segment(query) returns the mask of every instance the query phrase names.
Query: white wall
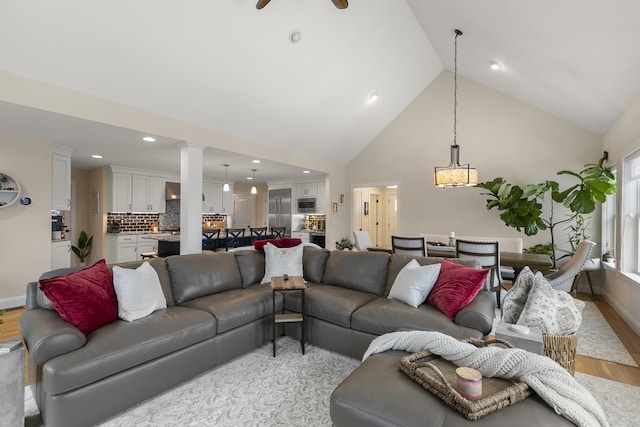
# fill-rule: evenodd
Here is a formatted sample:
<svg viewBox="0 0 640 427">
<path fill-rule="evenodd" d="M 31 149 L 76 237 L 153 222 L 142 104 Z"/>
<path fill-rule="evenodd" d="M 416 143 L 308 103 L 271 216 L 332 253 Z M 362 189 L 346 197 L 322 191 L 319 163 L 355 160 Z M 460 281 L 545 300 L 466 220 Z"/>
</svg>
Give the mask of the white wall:
<svg viewBox="0 0 640 427">
<path fill-rule="evenodd" d="M 453 138 L 453 73 L 444 71 L 347 166 L 348 182 L 351 188 L 392 184 L 399 184 L 398 232 L 402 234 L 426 233 L 447 234 L 451 231 L 464 235 L 523 237 L 525 248 L 537 243 L 551 241 L 548 231 L 529 237 L 505 226 L 496 211 L 487 211 L 481 188 L 442 189 L 433 187 L 434 166 L 448 166 L 450 148 Z M 556 172 L 565 169 L 580 171 L 584 164 L 596 162 L 602 155 L 601 137 L 470 80 L 458 77 L 458 143 L 461 148 L 461 163 L 468 162 L 478 170 L 480 181 L 486 181 L 501 176 L 513 183 L 521 185 L 549 180 L 574 183 L 564 177 L 556 176 Z M 599 227 L 591 235 L 599 242 Z M 599 214 L 592 222 L 599 225 Z"/>
<path fill-rule="evenodd" d="M 14 307 L 24 305 L 26 285 L 28 282 L 37 280 L 41 273 L 50 269 L 51 257 L 51 200 L 52 150 L 51 143 L 0 134 L 0 171 L 9 175 L 21 183 L 22 195 L 32 198 L 32 205 L 24 206 L 17 202 L 8 207 L 0 209 L 0 308 Z"/>
<path fill-rule="evenodd" d="M 612 269 L 606 269 L 605 282 L 603 292 L 604 297 L 622 318 L 634 329 L 636 333 L 640 334 L 640 313 L 638 309 L 640 305 L 640 283 Z M 640 97 L 638 97 L 627 109 L 604 136 L 604 149 L 608 151 L 611 163 L 622 165 L 625 156 L 640 148 Z M 621 241 L 621 228 L 616 229 L 618 246 L 615 251 L 619 262 L 621 251 L 619 243 Z M 619 204 L 617 209 L 618 215 L 617 222 L 621 225 L 621 210 Z M 621 199 L 621 185 L 618 185 L 618 203 Z"/>
</svg>

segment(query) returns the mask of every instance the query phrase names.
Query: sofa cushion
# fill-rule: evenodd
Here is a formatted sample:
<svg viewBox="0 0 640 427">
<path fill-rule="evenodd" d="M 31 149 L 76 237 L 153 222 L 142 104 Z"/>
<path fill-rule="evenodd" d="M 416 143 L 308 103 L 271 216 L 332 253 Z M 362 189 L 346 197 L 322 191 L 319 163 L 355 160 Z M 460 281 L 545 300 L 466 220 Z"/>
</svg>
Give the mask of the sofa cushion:
<svg viewBox="0 0 640 427">
<path fill-rule="evenodd" d="M 196 298 L 232 289 L 238 289 L 242 287 L 242 280 L 238 266 L 233 253 L 225 252 L 218 252 L 209 254 L 197 254 L 173 256 L 166 258 L 167 267 L 171 278 L 171 282 L 175 303 L 181 303 Z"/>
<path fill-rule="evenodd" d="M 374 300 L 362 306 L 353 312 L 351 319 L 351 329 L 378 335 L 393 332 L 399 329 L 411 329 L 433 331 L 438 331 L 457 338 L 465 338 L 471 336 L 482 339 L 483 334 L 476 329 L 461 326 L 453 322 L 437 308 L 427 304 L 422 304 L 417 308 L 413 308 L 399 301 L 381 297 Z"/>
<path fill-rule="evenodd" d="M 436 264 L 440 264 L 443 258 L 439 257 L 426 257 L 403 254 L 392 254 L 389 261 L 387 277 L 387 282 L 384 295 L 388 295 L 395 280 L 398 274 L 407 263 L 414 259 L 422 266 Z M 450 260 L 451 262 L 470 267 L 479 267 L 479 264 L 475 260 L 455 258 Z"/>
<path fill-rule="evenodd" d="M 260 283 L 265 273 L 265 256 L 263 252 L 252 250 L 247 250 L 245 251 L 238 251 L 234 252 L 239 268 L 242 279 L 242 286 L 247 287 L 254 284 Z"/>
<path fill-rule="evenodd" d="M 270 285 L 257 284 L 243 289 L 234 289 L 194 299 L 184 303 L 183 306 L 204 310 L 216 317 L 217 323 L 217 333 L 222 333 L 249 323 L 273 313 L 273 294 Z M 276 292 L 275 297 L 276 312 L 282 310 L 283 306 L 283 298 L 282 294 Z"/>
<path fill-rule="evenodd" d="M 43 366 L 43 383 L 46 393 L 55 394 L 63 393 L 95 382 L 147 362 L 205 340 L 216 335 L 216 319 L 208 313 L 190 308 L 174 306 L 163 310 L 159 310 L 135 322 L 117 320 L 93 332 L 84 347 L 51 360 Z"/>
<path fill-rule="evenodd" d="M 332 251 L 327 261 L 322 283 L 338 286 L 350 289 L 372 293 L 378 295 L 383 295 L 385 289 L 387 276 L 387 269 L 390 255 L 382 252 L 363 252 L 341 251 Z"/>
<path fill-rule="evenodd" d="M 269 243 L 264 246 L 265 258 L 265 273 L 261 283 L 270 283 L 272 277 L 279 276 L 286 274 L 290 276 L 303 276 L 303 268 L 302 259 L 304 246 L 300 243 L 298 246 L 287 248 L 279 248 Z"/>
<path fill-rule="evenodd" d="M 175 304 L 172 292 L 170 275 L 167 269 L 165 258 L 153 258 L 149 260 L 140 260 L 128 262 L 109 265 L 110 269 L 115 265 L 123 268 L 134 269 L 139 267 L 144 262 L 148 262 L 150 266 L 154 268 L 158 276 L 166 302 L 168 306 Z"/>
<path fill-rule="evenodd" d="M 350 328 L 352 312 L 378 297 L 374 294 L 358 291 L 338 286 L 313 284 L 309 283 L 305 292 L 305 314 L 343 327 Z M 285 296 L 285 309 L 297 312 L 301 310 L 301 292 L 288 292 Z"/>
<path fill-rule="evenodd" d="M 529 293 L 523 310 L 518 320 L 517 324 L 537 328 L 544 334 L 553 335 L 570 335 L 577 331 L 581 324 L 582 320 L 582 310 L 585 306 L 584 302 L 575 299 L 567 292 L 553 289 L 540 272 L 537 272 L 534 277 L 533 286 Z"/>
<path fill-rule="evenodd" d="M 309 282 L 318 283 L 322 282 L 327 260 L 330 254 L 329 249 L 321 249 L 310 247 L 305 247 L 303 253 L 303 267 L 304 279 Z"/>
<path fill-rule="evenodd" d="M 133 321 L 146 316 L 156 310 L 165 308 L 167 307 L 158 276 L 155 270 L 148 262 L 145 262 L 136 269 L 128 269 L 117 266 L 112 267 L 114 287 L 116 293 L 118 304 L 118 317 L 124 320 Z"/>
<path fill-rule="evenodd" d="M 397 276 L 387 298 L 395 299 L 404 303 L 411 307 L 416 308 L 425 301 L 436 282 L 439 274 L 440 264 L 420 266 L 415 259 L 409 262 L 400 272 Z"/>
<path fill-rule="evenodd" d="M 264 252 L 264 248 L 268 242 L 275 246 L 279 248 L 289 248 L 297 246 L 303 243 L 300 238 L 283 238 L 281 239 L 274 239 L 256 240 L 254 243 L 254 248 L 259 251 Z"/>
<path fill-rule="evenodd" d="M 106 267 L 104 258 L 88 268 L 63 276 L 40 280 L 40 286 L 45 294 L 62 318 L 76 326 L 85 335 L 117 319 L 117 301 L 113 286 L 112 272 Z"/>
<path fill-rule="evenodd" d="M 447 259 L 442 260 L 440 274 L 437 282 L 427 299 L 428 303 L 435 306 L 448 316 L 452 321 L 460 310 L 471 302 L 482 288 L 489 273 L 489 270 L 479 269 L 466 267 L 452 262 Z"/>
<path fill-rule="evenodd" d="M 507 323 L 516 324 L 526 303 L 529 292 L 533 286 L 534 280 L 534 274 L 527 265 L 525 266 L 516 279 L 514 284 L 505 297 L 502 304 L 502 321 Z"/>
</svg>

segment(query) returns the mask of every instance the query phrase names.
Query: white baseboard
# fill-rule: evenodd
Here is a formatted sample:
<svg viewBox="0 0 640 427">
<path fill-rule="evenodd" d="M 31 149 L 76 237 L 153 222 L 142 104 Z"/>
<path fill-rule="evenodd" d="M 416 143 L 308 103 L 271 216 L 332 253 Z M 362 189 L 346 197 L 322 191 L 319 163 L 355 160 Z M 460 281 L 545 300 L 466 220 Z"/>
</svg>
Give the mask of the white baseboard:
<svg viewBox="0 0 640 427">
<path fill-rule="evenodd" d="M 23 295 L 19 296 L 10 298 L 0 299 L 0 309 L 7 309 L 21 307 L 25 306 L 26 302 L 26 295 Z"/>
<path fill-rule="evenodd" d="M 606 291 L 606 289 L 603 289 L 602 296 L 607 302 L 618 314 L 634 331 L 638 335 L 640 336 L 640 319 L 633 315 L 627 310 L 619 304 L 618 304 L 616 300 L 610 297 Z"/>
</svg>

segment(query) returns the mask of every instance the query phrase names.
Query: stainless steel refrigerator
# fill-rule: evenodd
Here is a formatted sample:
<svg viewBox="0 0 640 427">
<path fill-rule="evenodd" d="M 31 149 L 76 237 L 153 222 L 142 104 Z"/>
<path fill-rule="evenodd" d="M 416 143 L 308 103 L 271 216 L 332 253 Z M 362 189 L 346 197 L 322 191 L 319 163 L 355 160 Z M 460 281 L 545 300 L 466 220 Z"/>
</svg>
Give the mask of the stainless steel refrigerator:
<svg viewBox="0 0 640 427">
<path fill-rule="evenodd" d="M 268 222 L 269 228 L 277 226 L 286 226 L 286 235 L 290 237 L 292 221 L 291 223 L 292 213 L 292 193 L 291 189 L 277 189 L 275 190 L 269 190 L 268 217 Z"/>
</svg>

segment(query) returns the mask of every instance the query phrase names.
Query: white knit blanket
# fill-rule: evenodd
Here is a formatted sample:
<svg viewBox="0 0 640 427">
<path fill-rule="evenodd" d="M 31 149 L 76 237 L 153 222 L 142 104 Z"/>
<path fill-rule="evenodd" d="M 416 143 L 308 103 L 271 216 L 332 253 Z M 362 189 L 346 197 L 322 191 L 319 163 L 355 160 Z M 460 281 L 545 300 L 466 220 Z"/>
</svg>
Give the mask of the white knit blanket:
<svg viewBox="0 0 640 427">
<path fill-rule="evenodd" d="M 601 407 L 589 392 L 583 387 L 563 368 L 550 358 L 518 349 L 506 349 L 493 346 L 479 348 L 471 344 L 462 342 L 450 336 L 438 332 L 410 331 L 389 333 L 373 340 L 363 357 L 363 361 L 371 355 L 389 350 L 402 350 L 412 353 L 424 350 L 428 350 L 459 366 L 466 366 L 478 370 L 486 377 L 517 378 L 526 383 L 548 404 L 560 415 L 580 426 L 610 426 Z"/>
</svg>

